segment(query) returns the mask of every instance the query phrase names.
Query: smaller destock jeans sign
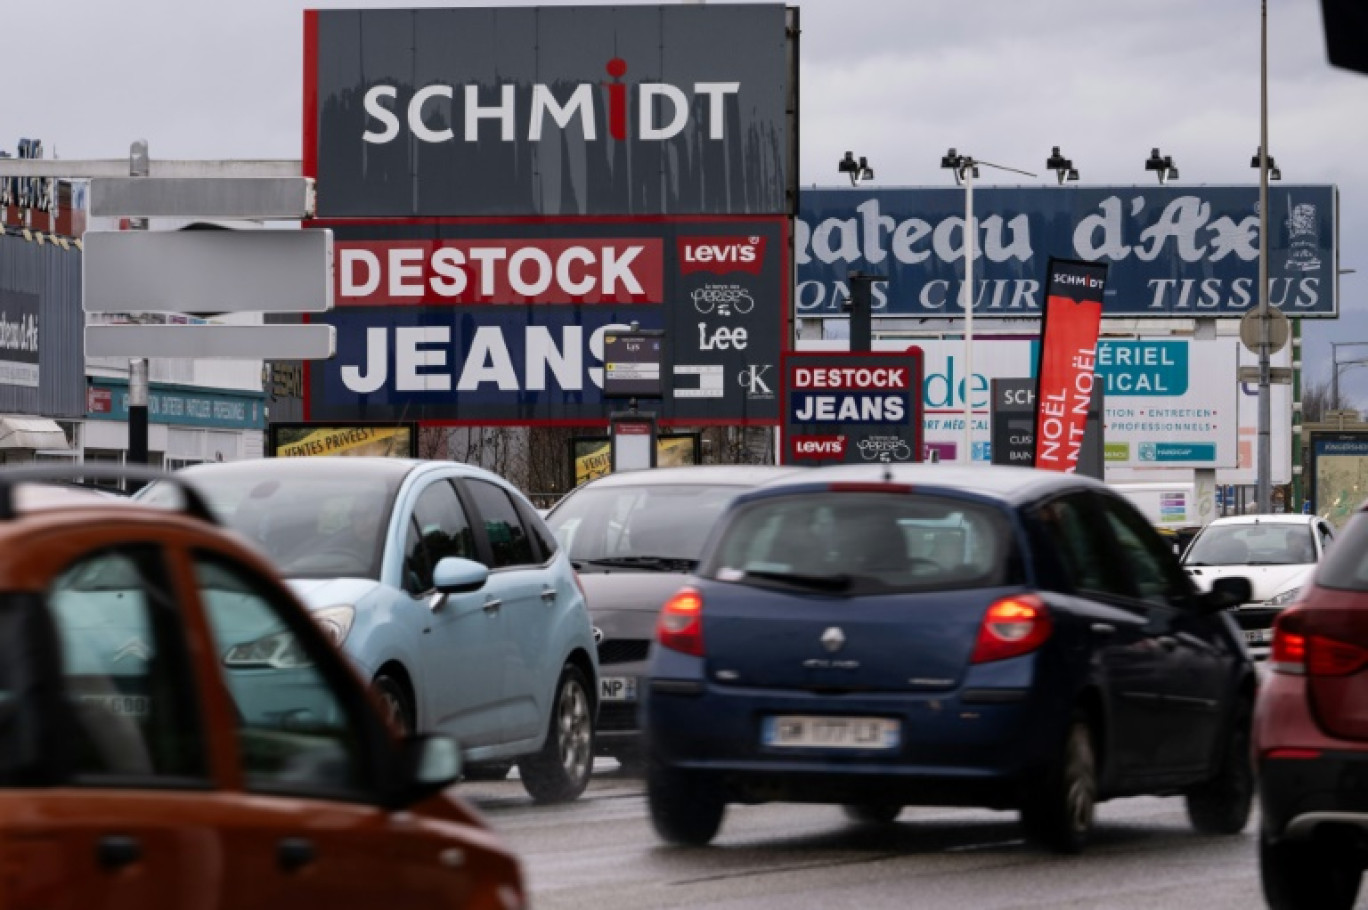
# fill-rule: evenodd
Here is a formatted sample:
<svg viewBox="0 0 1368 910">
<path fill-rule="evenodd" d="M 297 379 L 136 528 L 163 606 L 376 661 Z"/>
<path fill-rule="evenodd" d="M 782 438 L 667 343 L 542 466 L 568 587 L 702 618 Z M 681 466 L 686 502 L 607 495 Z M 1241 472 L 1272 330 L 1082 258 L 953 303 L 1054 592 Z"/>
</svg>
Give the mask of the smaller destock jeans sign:
<svg viewBox="0 0 1368 910">
<path fill-rule="evenodd" d="M 783 357 L 785 433 L 784 463 L 807 465 L 835 463 L 904 462 L 920 461 L 922 416 L 922 359 L 920 349 L 912 348 L 898 354 L 853 353 L 787 354 Z"/>
</svg>

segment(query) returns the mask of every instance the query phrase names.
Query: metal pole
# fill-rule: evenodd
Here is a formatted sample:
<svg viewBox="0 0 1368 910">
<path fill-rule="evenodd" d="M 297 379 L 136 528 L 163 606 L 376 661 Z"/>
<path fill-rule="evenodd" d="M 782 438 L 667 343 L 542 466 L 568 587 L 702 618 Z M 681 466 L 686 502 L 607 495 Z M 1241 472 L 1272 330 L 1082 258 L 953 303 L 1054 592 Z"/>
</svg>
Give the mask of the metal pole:
<svg viewBox="0 0 1368 910">
<path fill-rule="evenodd" d="M 129 363 L 128 446 L 126 456 L 127 463 L 144 464 L 149 463 L 148 438 L 148 397 L 149 393 L 148 362 L 146 358 L 132 358 Z M 130 177 L 149 176 L 150 166 L 147 140 L 139 140 L 132 143 L 130 150 Z M 146 230 L 148 225 L 146 218 L 130 218 L 128 224 L 129 230 Z"/>
<path fill-rule="evenodd" d="M 1332 373 L 1331 396 L 1329 406 L 1326 410 L 1339 408 L 1339 373 L 1337 359 L 1337 344 L 1331 342 L 1332 352 Z"/>
<path fill-rule="evenodd" d="M 975 245 L 975 232 L 973 222 L 973 177 L 974 163 L 971 157 L 964 158 L 964 174 L 966 205 L 965 230 L 964 339 L 965 375 L 964 379 L 965 463 L 972 464 L 973 452 L 972 445 L 973 429 L 972 388 L 974 376 L 973 367 L 973 323 L 974 311 L 973 264 Z"/>
<path fill-rule="evenodd" d="M 1261 0 L 1260 145 L 1260 180 L 1259 329 L 1258 446 L 1257 451 L 1257 510 L 1264 514 L 1271 512 L 1271 387 L 1269 295 L 1267 258 L 1268 242 L 1268 162 L 1269 156 L 1267 82 L 1267 0 Z"/>
</svg>

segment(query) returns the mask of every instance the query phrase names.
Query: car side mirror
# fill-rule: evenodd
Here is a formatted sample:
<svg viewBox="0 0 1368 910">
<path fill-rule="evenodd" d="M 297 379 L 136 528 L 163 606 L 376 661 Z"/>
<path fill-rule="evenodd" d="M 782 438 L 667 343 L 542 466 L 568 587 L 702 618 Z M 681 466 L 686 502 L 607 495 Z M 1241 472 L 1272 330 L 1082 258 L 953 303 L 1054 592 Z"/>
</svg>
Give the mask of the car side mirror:
<svg viewBox="0 0 1368 910">
<path fill-rule="evenodd" d="M 445 557 L 440 559 L 434 569 L 433 578 L 435 590 L 446 595 L 470 593 L 478 590 L 484 586 L 487 581 L 489 573 L 488 567 L 478 562 L 460 557 Z"/>
<path fill-rule="evenodd" d="M 1207 603 L 1214 612 L 1227 609 L 1247 603 L 1252 599 L 1253 593 L 1252 585 L 1248 577 L 1220 577 L 1213 581 L 1211 588 L 1206 597 Z"/>
<path fill-rule="evenodd" d="M 456 742 L 448 736 L 440 735 L 419 734 L 406 737 L 400 744 L 403 781 L 402 805 L 411 805 L 454 784 L 459 780 L 463 770 L 461 754 Z"/>
</svg>

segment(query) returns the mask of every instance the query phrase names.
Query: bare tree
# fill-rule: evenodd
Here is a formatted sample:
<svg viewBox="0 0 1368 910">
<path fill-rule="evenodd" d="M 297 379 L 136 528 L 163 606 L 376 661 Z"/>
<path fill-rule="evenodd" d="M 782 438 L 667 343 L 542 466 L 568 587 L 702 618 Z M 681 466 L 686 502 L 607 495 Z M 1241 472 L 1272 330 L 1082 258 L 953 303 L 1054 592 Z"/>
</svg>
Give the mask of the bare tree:
<svg viewBox="0 0 1368 910">
<path fill-rule="evenodd" d="M 1360 410 L 1341 388 L 1337 397 L 1333 392 L 1331 379 L 1318 381 L 1304 380 L 1301 391 L 1302 419 L 1306 422 L 1319 422 L 1324 420 L 1328 412 L 1334 410 Z"/>
</svg>

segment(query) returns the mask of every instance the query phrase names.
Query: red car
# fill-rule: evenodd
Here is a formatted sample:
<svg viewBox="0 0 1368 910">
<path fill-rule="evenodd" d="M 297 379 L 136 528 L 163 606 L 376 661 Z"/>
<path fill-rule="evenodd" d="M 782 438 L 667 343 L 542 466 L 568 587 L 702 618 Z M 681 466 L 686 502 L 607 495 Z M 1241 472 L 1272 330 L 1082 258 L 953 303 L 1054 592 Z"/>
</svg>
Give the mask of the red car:
<svg viewBox="0 0 1368 910">
<path fill-rule="evenodd" d="M 1260 840 L 1261 875 L 1265 897 L 1271 907 L 1331 910 L 1353 907 L 1368 858 L 1368 515 L 1362 507 L 1323 559 L 1297 604 L 1281 613 L 1275 623 L 1268 677 L 1258 697 L 1253 735 L 1260 782 L 1262 821 Z"/>
<path fill-rule="evenodd" d="M 398 737 L 386 724 L 368 690 L 261 554 L 221 527 L 191 489 L 180 512 L 31 483 L 58 479 L 71 468 L 0 470 L 0 907 L 278 908 L 413 907 L 514 910 L 527 902 L 518 860 L 471 807 L 448 787 L 459 775 L 459 755 L 452 740 L 431 736 Z M 277 687 L 286 701 L 274 716 L 250 719 L 239 708 L 244 675 L 225 672 L 239 658 L 252 658 L 251 684 Z M 86 465 L 83 474 L 135 473 Z"/>
</svg>

